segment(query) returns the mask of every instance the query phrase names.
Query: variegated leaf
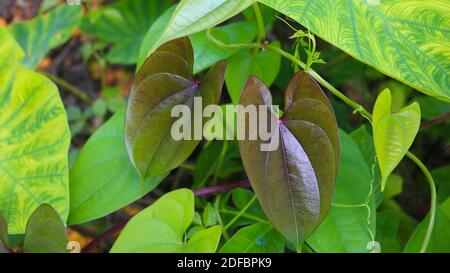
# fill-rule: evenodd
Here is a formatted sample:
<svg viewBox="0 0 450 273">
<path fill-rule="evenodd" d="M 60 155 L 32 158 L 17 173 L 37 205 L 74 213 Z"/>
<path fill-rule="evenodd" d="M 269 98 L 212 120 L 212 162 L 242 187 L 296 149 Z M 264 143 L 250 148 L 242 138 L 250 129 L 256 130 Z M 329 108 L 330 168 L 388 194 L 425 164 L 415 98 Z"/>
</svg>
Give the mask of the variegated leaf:
<svg viewBox="0 0 450 273">
<path fill-rule="evenodd" d="M 10 234 L 24 233 L 27 219 L 38 206 L 44 203 L 52 204 L 63 220 L 67 219 L 68 209 L 68 161 L 67 157 L 70 140 L 70 133 L 64 108 L 57 89 L 51 81 L 39 74 L 25 68 L 21 64 L 24 54 L 20 47 L 5 28 L 0 28 L 0 90 L 0 212 L 6 219 Z"/>
<path fill-rule="evenodd" d="M 321 38 L 338 47 L 357 59 L 376 68 L 389 76 L 397 79 L 431 96 L 450 102 L 450 48 L 450 2 L 446 0 L 415 0 L 411 1 L 397 0 L 302 0 L 259 0 L 263 3 L 296 20 Z"/>
</svg>

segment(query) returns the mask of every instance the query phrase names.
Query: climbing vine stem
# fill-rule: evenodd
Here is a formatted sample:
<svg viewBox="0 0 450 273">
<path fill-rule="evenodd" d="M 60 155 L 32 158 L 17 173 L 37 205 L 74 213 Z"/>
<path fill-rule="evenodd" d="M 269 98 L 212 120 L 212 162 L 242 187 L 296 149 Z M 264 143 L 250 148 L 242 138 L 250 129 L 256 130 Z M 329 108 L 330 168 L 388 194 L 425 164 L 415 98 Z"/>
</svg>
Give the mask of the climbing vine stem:
<svg viewBox="0 0 450 273">
<path fill-rule="evenodd" d="M 419 167 L 424 174 L 429 184 L 431 193 L 430 218 L 427 229 L 420 252 L 426 252 L 428 246 L 430 241 L 435 222 L 436 206 L 436 188 L 435 183 L 430 173 L 424 164 L 414 155 L 409 151 L 405 154 L 409 158 Z M 207 32 L 208 39 L 220 47 L 229 49 L 244 48 L 255 48 L 271 50 L 279 54 L 283 57 L 291 61 L 304 69 L 306 68 L 306 64 L 296 57 L 280 48 L 269 45 L 263 42 L 259 43 L 231 44 L 226 44 L 214 37 L 210 28 Z M 317 72 L 310 68 L 307 73 L 328 90 L 345 103 L 352 108 L 353 108 L 355 113 L 358 113 L 365 118 L 371 123 L 372 121 L 372 115 L 361 105 L 347 97 L 344 93 L 341 92 L 320 76 Z M 254 13 L 257 13 L 256 8 Z"/>
</svg>

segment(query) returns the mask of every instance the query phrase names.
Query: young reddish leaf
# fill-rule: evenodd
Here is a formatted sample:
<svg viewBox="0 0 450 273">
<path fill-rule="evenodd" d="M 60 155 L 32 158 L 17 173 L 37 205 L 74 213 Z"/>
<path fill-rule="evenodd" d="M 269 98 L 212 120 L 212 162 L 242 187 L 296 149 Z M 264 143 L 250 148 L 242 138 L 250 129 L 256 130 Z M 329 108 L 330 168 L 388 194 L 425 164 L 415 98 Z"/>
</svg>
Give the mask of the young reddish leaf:
<svg viewBox="0 0 450 273">
<path fill-rule="evenodd" d="M 29 218 L 27 223 L 24 244 L 24 252 L 29 253 L 64 253 L 68 252 L 66 247 L 68 242 L 68 239 L 64 223 L 63 222 L 56 211 L 48 204 L 43 204 L 37 208 Z"/>
<path fill-rule="evenodd" d="M 198 144 L 200 140 L 176 140 L 170 136 L 172 125 L 178 119 L 171 117 L 172 108 L 177 105 L 185 105 L 190 108 L 193 114 L 194 102 L 194 97 L 203 97 L 203 106 L 218 103 L 223 83 L 226 64 L 222 61 L 218 63 L 211 69 L 203 80 L 198 82 L 193 79 L 193 51 L 189 38 L 180 38 L 163 45 L 150 55 L 137 74 L 130 96 L 127 109 L 125 130 L 127 150 L 135 166 L 138 170 L 142 178 L 160 175 L 177 167 L 189 156 Z M 191 124 L 195 124 L 191 115 Z"/>
<path fill-rule="evenodd" d="M 264 142 L 259 139 L 255 140 L 240 140 L 240 147 L 241 155 L 245 169 L 254 190 L 267 216 L 276 229 L 294 244 L 296 248 L 300 249 L 303 242 L 314 229 L 318 221 L 320 209 L 319 191 L 315 174 L 312 166 L 304 150 L 295 137 L 284 124 L 280 122 L 278 130 L 274 134 L 279 133 L 279 145 L 274 151 L 261 151 L 260 145 Z M 252 76 L 248 80 L 240 98 L 240 104 L 245 107 L 249 105 L 264 105 L 271 106 L 272 100 L 269 90 L 260 80 Z M 245 118 L 245 129 L 248 133 L 250 119 Z M 275 115 L 268 108 L 268 115 Z M 271 137 L 270 145 L 272 145 L 275 137 Z"/>
<path fill-rule="evenodd" d="M 332 108 L 319 86 L 305 73 L 297 73 L 291 82 L 286 92 L 286 107 L 284 116 L 278 122 L 279 144 L 277 148 L 272 151 L 261 151 L 260 144 L 264 143 L 259 136 L 257 140 L 244 140 L 240 141 L 241 154 L 245 169 L 254 190 L 267 216 L 277 230 L 292 242 L 299 250 L 303 242 L 322 221 L 325 217 L 331 204 L 334 191 L 340 149 L 336 122 Z M 244 107 L 248 105 L 264 105 L 271 106 L 272 102 L 271 94 L 265 85 L 255 77 L 249 77 L 240 99 L 240 104 Z M 245 117 L 245 129 L 246 135 L 250 125 L 249 118 Z M 275 114 L 268 108 L 268 115 L 275 119 Z M 269 144 L 275 143 L 273 134 Z"/>
<path fill-rule="evenodd" d="M 332 201 L 336 179 L 340 153 L 340 149 L 336 119 L 330 102 L 317 83 L 305 72 L 299 72 L 292 79 L 287 89 L 285 96 L 285 113 L 284 120 L 288 128 L 294 135 L 305 151 L 314 169 L 318 183 L 320 195 L 320 222 L 324 219 L 327 214 Z"/>
</svg>

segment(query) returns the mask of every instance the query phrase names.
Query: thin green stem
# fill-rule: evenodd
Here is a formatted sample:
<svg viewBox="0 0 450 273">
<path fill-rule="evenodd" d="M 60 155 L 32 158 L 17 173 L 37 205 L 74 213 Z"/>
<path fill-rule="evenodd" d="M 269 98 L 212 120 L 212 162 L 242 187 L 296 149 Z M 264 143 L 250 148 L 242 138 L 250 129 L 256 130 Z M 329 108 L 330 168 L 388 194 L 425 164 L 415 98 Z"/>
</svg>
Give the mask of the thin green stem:
<svg viewBox="0 0 450 273">
<path fill-rule="evenodd" d="M 195 165 L 191 163 L 185 162 L 181 164 L 180 167 L 187 170 L 191 171 L 195 171 Z"/>
<path fill-rule="evenodd" d="M 213 36 L 213 29 L 211 28 L 207 30 L 207 38 L 219 47 L 226 49 L 240 49 L 247 48 L 251 49 L 256 48 L 261 48 L 261 45 L 257 43 L 250 43 L 230 44 L 226 44 L 223 42 L 217 39 Z"/>
<path fill-rule="evenodd" d="M 265 28 L 263 20 L 260 9 L 258 3 L 254 3 L 253 6 L 253 8 L 257 22 L 258 26 L 258 40 L 260 43 L 264 43 L 266 39 L 265 35 Z"/>
<path fill-rule="evenodd" d="M 217 182 L 220 170 L 221 170 L 227 150 L 227 142 L 228 141 L 224 140 L 221 152 L 219 156 L 219 158 L 212 181 L 212 185 L 215 185 Z"/>
<path fill-rule="evenodd" d="M 425 176 L 429 184 L 431 195 L 430 218 L 429 223 L 427 228 L 422 246 L 420 251 L 421 253 L 425 253 L 429 244 L 431 238 L 432 232 L 434 228 L 436 211 L 436 187 L 433 178 L 427 168 L 421 161 L 420 159 L 415 156 L 415 155 L 408 151 L 405 155 L 414 162 L 421 170 Z"/>
<path fill-rule="evenodd" d="M 221 196 L 219 193 L 216 198 L 214 202 L 214 207 L 218 221 L 220 228 L 221 226 L 222 233 L 225 239 L 225 240 L 229 240 L 229 237 L 227 233 L 225 228 L 224 227 L 223 221 L 220 214 L 220 209 L 219 204 L 220 206 L 220 200 Z"/>
<path fill-rule="evenodd" d="M 225 233 L 241 216 L 250 208 L 250 207 L 257 199 L 256 195 L 254 195 L 250 201 L 249 199 L 249 201 L 230 222 L 229 221 L 225 227 L 223 229 Z"/>
<path fill-rule="evenodd" d="M 40 70 L 39 72 L 44 75 L 51 80 L 56 84 L 68 91 L 82 100 L 88 104 L 91 104 L 95 101 L 91 98 L 85 93 L 76 87 L 64 80 L 60 78 L 53 74 Z"/>
</svg>

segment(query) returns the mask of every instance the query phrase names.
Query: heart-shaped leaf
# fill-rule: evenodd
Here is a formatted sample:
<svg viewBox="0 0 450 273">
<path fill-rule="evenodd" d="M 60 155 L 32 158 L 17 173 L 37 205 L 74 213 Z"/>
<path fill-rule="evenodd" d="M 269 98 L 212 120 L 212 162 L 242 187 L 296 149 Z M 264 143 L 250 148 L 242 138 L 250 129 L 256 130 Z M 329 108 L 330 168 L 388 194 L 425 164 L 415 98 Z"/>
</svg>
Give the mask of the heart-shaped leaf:
<svg viewBox="0 0 450 273">
<path fill-rule="evenodd" d="M 382 176 L 382 190 L 384 189 L 387 179 L 391 173 L 396 167 L 404 156 L 412 144 L 419 129 L 421 116 L 419 104 L 415 103 L 403 108 L 399 111 L 395 113 L 391 113 L 391 95 L 389 89 L 384 89 L 379 95 L 376 101 L 373 112 L 373 133 L 376 153 Z"/>
<path fill-rule="evenodd" d="M 36 209 L 30 217 L 27 223 L 26 232 L 24 242 L 24 252 L 29 253 L 63 253 L 68 252 L 66 247 L 68 242 L 68 239 L 64 223 L 63 222 L 56 211 L 48 204 L 43 204 Z"/>
<path fill-rule="evenodd" d="M 318 85 L 305 73 L 297 73 L 287 89 L 286 96 L 286 110 L 284 116 L 278 120 L 278 130 L 273 130 L 269 146 L 276 145 L 276 133 L 279 138 L 279 145 L 270 151 L 262 151 L 260 146 L 263 142 L 259 136 L 257 140 L 240 140 L 240 146 L 241 154 L 245 169 L 254 190 L 267 216 L 277 230 L 290 240 L 299 251 L 303 242 L 323 219 L 327 213 L 332 199 L 336 177 L 336 173 L 339 156 L 339 145 L 337 127 L 333 111 L 326 97 Z M 244 107 L 251 105 L 260 106 L 266 106 L 267 115 L 276 119 L 275 114 L 270 110 L 271 102 L 271 94 L 265 85 L 255 77 L 249 77 L 240 99 L 240 104 Z M 245 117 L 245 133 L 250 127 L 250 119 Z M 262 113 L 258 113 L 258 119 Z"/>
<path fill-rule="evenodd" d="M 171 116 L 172 108 L 177 105 L 186 105 L 191 111 L 190 121 L 192 125 L 202 128 L 203 124 L 194 124 L 194 97 L 202 98 L 203 107 L 212 104 L 217 104 L 220 97 L 226 67 L 225 62 L 220 62 L 213 66 L 204 79 L 198 82 L 193 79 L 193 51 L 189 38 L 181 38 L 169 42 L 161 46 L 158 50 L 151 54 L 138 73 L 131 92 L 127 109 L 125 130 L 126 134 L 126 143 L 129 155 L 142 178 L 160 175 L 177 167 L 193 152 L 199 141 L 191 134 L 191 140 L 175 140 L 171 135 L 171 128 L 176 119 Z"/>
<path fill-rule="evenodd" d="M 237 103 L 239 100 L 241 92 L 247 79 L 251 75 L 256 76 L 264 82 L 269 87 L 275 80 L 279 72 L 281 61 L 281 55 L 271 50 L 262 50 L 256 53 L 252 50 L 248 49 L 249 50 L 241 50 L 230 58 L 226 78 L 226 83 L 228 91 L 233 103 Z M 277 41 L 271 43 L 271 46 L 280 47 L 280 43 Z"/>
<path fill-rule="evenodd" d="M 206 253 L 215 251 L 219 242 L 221 231 L 219 226 L 215 226 L 198 232 L 194 235 L 186 242 L 183 241 L 183 235 L 192 222 L 194 215 L 194 196 L 193 192 L 187 189 L 180 189 L 166 194 L 149 207 L 138 213 L 129 221 L 114 245 L 111 252 L 124 252 L 128 253 L 151 252 L 167 253 L 174 252 Z"/>
</svg>

